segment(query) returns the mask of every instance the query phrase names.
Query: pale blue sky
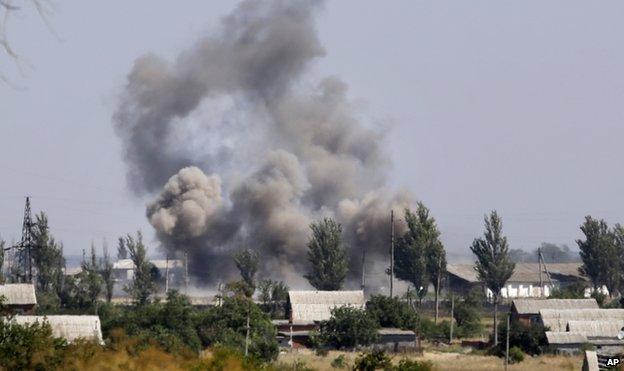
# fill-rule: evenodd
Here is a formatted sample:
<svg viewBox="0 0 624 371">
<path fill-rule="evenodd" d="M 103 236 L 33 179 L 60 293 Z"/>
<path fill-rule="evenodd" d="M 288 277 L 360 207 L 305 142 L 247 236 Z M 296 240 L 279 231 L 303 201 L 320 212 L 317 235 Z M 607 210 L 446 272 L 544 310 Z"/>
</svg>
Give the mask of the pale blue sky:
<svg viewBox="0 0 624 371">
<path fill-rule="evenodd" d="M 350 85 L 350 96 L 363 108 L 363 114 L 389 128 L 387 147 L 394 161 L 390 185 L 409 189 L 433 210 L 451 255 L 466 253 L 473 238 L 481 233 L 483 214 L 492 209 L 500 210 L 512 247 L 531 249 L 542 241 L 573 244 L 584 215 L 589 214 L 615 222 L 624 222 L 624 176 L 619 167 L 623 156 L 624 82 L 624 3 L 613 1 L 596 2 L 576 1 L 383 1 L 329 1 L 317 24 L 328 55 L 314 66 L 310 76 L 337 75 Z M 135 58 L 149 51 L 170 58 L 216 27 L 218 19 L 234 7 L 231 1 L 188 1 L 177 5 L 162 1 L 57 1 L 49 22 L 59 37 L 55 38 L 31 10 L 12 20 L 9 31 L 13 46 L 31 66 L 22 78 L 7 57 L 0 55 L 0 70 L 25 89 L 0 86 L 0 236 L 9 240 L 19 237 L 24 194 L 32 195 L 33 209 L 48 212 L 54 234 L 63 241 L 68 253 L 76 253 L 105 237 L 113 246 L 118 235 L 142 228 L 151 241 L 152 229 L 145 219 L 144 200 L 136 200 L 126 189 L 120 146 L 110 123 L 117 97 Z"/>
</svg>

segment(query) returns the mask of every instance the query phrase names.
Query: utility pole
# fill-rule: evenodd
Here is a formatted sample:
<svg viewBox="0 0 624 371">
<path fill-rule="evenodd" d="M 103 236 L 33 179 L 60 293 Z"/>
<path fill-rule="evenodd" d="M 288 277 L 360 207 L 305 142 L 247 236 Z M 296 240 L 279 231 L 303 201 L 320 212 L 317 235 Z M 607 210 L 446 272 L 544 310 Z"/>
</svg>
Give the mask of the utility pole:
<svg viewBox="0 0 624 371">
<path fill-rule="evenodd" d="M 394 271 L 394 216 L 393 209 L 391 209 L 390 223 L 391 225 L 391 251 L 390 278 L 390 296 L 392 299 L 393 295 L 393 291 Z"/>
<path fill-rule="evenodd" d="M 507 326 L 506 341 L 505 370 L 506 371 L 508 367 L 509 361 L 509 351 L 510 323 L 510 313 L 508 313 L 507 316 Z"/>
<path fill-rule="evenodd" d="M 6 250 L 13 249 L 15 253 L 14 256 L 17 261 L 17 282 L 26 282 L 33 283 L 33 266 L 32 261 L 33 257 L 33 253 L 32 249 L 36 247 L 34 243 L 32 228 L 34 224 L 32 221 L 30 203 L 30 199 L 27 195 L 25 205 L 22 229 L 22 234 L 20 242 L 16 245 L 5 249 Z"/>
<path fill-rule="evenodd" d="M 185 275 L 184 279 L 185 283 L 185 292 L 188 296 L 189 277 L 188 264 L 188 253 L 186 250 L 184 256 L 185 271 Z"/>
<path fill-rule="evenodd" d="M 246 325 L 246 331 L 245 344 L 244 355 L 246 359 L 248 356 L 249 341 L 250 333 L 250 306 L 251 298 L 247 298 L 248 302 L 247 314 Z"/>
<path fill-rule="evenodd" d="M 542 264 L 541 257 L 541 249 L 539 246 L 537 250 L 538 258 L 538 263 L 539 275 L 540 293 L 540 297 L 543 297 L 543 293 L 544 289 L 543 286 L 542 273 L 541 262 Z"/>
<path fill-rule="evenodd" d="M 452 292 L 451 295 L 451 312 L 450 327 L 449 344 L 452 344 L 453 337 L 454 323 L 454 296 Z"/>
</svg>

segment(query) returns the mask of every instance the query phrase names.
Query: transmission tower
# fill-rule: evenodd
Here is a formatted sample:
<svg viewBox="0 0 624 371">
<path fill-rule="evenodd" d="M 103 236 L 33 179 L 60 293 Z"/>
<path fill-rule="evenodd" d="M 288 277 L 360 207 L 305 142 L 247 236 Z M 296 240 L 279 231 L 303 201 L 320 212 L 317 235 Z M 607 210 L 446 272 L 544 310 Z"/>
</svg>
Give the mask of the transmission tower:
<svg viewBox="0 0 624 371">
<path fill-rule="evenodd" d="M 21 241 L 17 245 L 7 248 L 15 250 L 14 251 L 15 260 L 14 265 L 17 269 L 17 281 L 32 283 L 33 281 L 33 258 L 34 250 L 36 247 L 34 239 L 33 227 L 34 225 L 31 215 L 30 201 L 29 197 L 26 197 L 22 229 Z"/>
</svg>

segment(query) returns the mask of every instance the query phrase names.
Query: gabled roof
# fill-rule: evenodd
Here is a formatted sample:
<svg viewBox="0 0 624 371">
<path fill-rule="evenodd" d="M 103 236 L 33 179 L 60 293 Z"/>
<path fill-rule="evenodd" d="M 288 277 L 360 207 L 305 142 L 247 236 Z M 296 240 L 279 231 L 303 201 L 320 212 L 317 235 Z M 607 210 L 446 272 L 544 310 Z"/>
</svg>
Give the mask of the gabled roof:
<svg viewBox="0 0 624 371">
<path fill-rule="evenodd" d="M 512 301 L 512 308 L 514 308 L 518 314 L 532 314 L 537 315 L 543 309 L 600 309 L 595 299 L 591 298 L 589 299 L 516 299 Z"/>
<path fill-rule="evenodd" d="M 34 285 L 32 284 L 25 284 L 21 283 L 19 284 L 8 284 L 0 285 L 0 296 L 3 296 L 5 298 L 4 305 L 33 305 L 37 304 Z"/>
<path fill-rule="evenodd" d="M 327 320 L 331 318 L 331 310 L 336 307 L 347 306 L 363 309 L 366 301 L 362 289 L 355 291 L 289 291 L 289 301 L 291 309 L 291 320 L 294 322 L 306 322 Z"/>
<path fill-rule="evenodd" d="M 158 269 L 166 269 L 167 265 L 169 266 L 169 269 L 179 268 L 183 268 L 183 261 L 179 259 L 169 259 L 168 261 L 165 259 L 158 259 L 154 260 L 150 260 L 150 263 L 154 264 Z M 130 259 L 121 259 L 113 263 L 113 269 L 120 270 L 134 270 L 134 262 Z"/>
<path fill-rule="evenodd" d="M 624 321 L 624 309 L 572 309 L 568 310 L 556 309 L 542 309 L 539 313 L 542 322 L 544 326 L 548 327 L 550 331 L 557 332 L 565 332 L 569 321 Z"/>
<path fill-rule="evenodd" d="M 550 274 L 552 281 L 573 280 L 585 279 L 579 272 L 580 263 L 554 263 L 552 264 L 546 264 L 546 268 Z M 540 281 L 539 263 L 517 263 L 513 273 L 507 283 L 523 283 L 538 284 Z M 448 264 L 447 269 L 448 273 L 468 282 L 473 283 L 479 283 L 478 277 L 473 264 Z M 542 265 L 542 282 L 547 283 L 548 279 L 544 268 Z"/>
<path fill-rule="evenodd" d="M 559 344 L 580 344 L 587 343 L 588 341 L 587 337 L 582 334 L 578 333 L 566 332 L 560 332 L 546 331 L 546 336 L 548 344 L 552 345 Z"/>
<path fill-rule="evenodd" d="M 17 323 L 21 325 L 34 323 L 38 322 L 41 323 L 45 322 L 49 323 L 52 329 L 52 333 L 54 337 L 60 337 L 65 339 L 70 343 L 80 338 L 95 341 L 99 343 L 103 343 L 99 316 L 87 315 L 61 315 L 39 316 L 26 316 L 18 315 L 12 318 Z"/>
<path fill-rule="evenodd" d="M 620 331 L 624 326 L 624 320 L 603 320 L 599 321 L 569 321 L 567 325 L 567 331 L 572 332 L 581 333 L 588 337 L 596 337 L 617 338 Z"/>
</svg>

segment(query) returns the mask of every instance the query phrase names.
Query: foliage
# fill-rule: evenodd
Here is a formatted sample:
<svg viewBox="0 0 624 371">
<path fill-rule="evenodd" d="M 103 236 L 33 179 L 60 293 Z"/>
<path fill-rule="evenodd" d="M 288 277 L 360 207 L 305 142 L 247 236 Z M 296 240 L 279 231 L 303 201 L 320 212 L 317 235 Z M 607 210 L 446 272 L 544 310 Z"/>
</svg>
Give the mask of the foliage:
<svg viewBox="0 0 624 371">
<path fill-rule="evenodd" d="M 496 211 L 492 211 L 489 217 L 485 216 L 485 230 L 483 238 L 476 238 L 470 248 L 477 259 L 475 268 L 477 271 L 479 279 L 492 291 L 495 302 L 499 300 L 500 292 L 506 282 L 511 276 L 516 265 L 510 261 L 508 256 L 509 248 L 507 238 L 502 235 L 502 221 Z"/>
<path fill-rule="evenodd" d="M 289 287 L 282 281 L 266 280 L 261 280 L 258 285 L 260 293 L 259 298 L 262 303 L 262 307 L 264 311 L 270 314 L 271 318 L 283 318 L 286 316 Z"/>
<path fill-rule="evenodd" d="M 468 337 L 476 335 L 482 332 L 484 328 L 481 322 L 481 315 L 483 296 L 480 289 L 477 288 L 472 290 L 460 301 L 455 306 L 453 315 L 458 327 L 456 333 L 457 337 Z"/>
<path fill-rule="evenodd" d="M 556 299 L 580 299 L 584 298 L 585 286 L 584 282 L 579 281 L 564 287 L 555 288 L 550 294 L 549 298 Z"/>
<path fill-rule="evenodd" d="M 110 303 L 112 299 L 114 287 L 113 262 L 112 264 L 108 250 L 108 246 L 104 240 L 103 249 L 103 256 L 100 262 L 100 272 L 103 282 L 104 290 L 106 301 Z"/>
<path fill-rule="evenodd" d="M 428 210 L 419 204 L 416 215 L 408 209 L 405 210 L 405 220 L 408 226 L 408 231 L 402 236 L 397 239 L 395 250 L 395 262 L 394 271 L 397 278 L 411 283 L 414 287 L 419 298 L 423 298 L 426 294 L 429 281 L 427 269 L 427 257 L 426 248 L 431 242 L 430 240 L 432 232 L 427 229 L 430 225 L 429 221 Z"/>
<path fill-rule="evenodd" d="M 38 247 L 32 250 L 33 265 L 37 273 L 36 280 L 36 290 L 42 292 L 59 294 L 62 288 L 63 270 L 65 264 L 65 260 L 63 256 L 62 245 L 58 244 L 50 233 L 48 223 L 48 219 L 46 214 L 42 212 L 36 215 L 32 230 L 33 232 L 34 244 Z"/>
<path fill-rule="evenodd" d="M 275 339 L 275 329 L 270 320 L 269 316 L 262 311 L 260 307 L 247 298 L 241 297 L 225 297 L 222 305 L 213 307 L 202 313 L 197 325 L 197 330 L 203 346 L 221 345 L 240 350 L 244 349 L 248 314 L 249 318 L 250 341 L 249 352 L 257 358 L 265 360 L 271 360 L 276 358 L 278 352 L 277 343 Z"/>
<path fill-rule="evenodd" d="M 117 252 L 117 256 L 118 260 L 127 259 L 128 257 L 128 250 L 126 246 L 126 241 L 124 237 L 119 237 L 118 242 Z"/>
<path fill-rule="evenodd" d="M 48 322 L 19 325 L 9 319 L 4 318 L 0 318 L 0 368 L 8 370 L 23 370 L 27 369 L 48 370 L 56 369 L 62 361 L 62 350 L 66 343 L 62 340 L 53 337 L 51 328 Z"/>
<path fill-rule="evenodd" d="M 372 371 L 381 369 L 384 370 L 392 370 L 392 365 L 390 357 L 382 350 L 377 349 L 370 352 L 364 353 L 357 357 L 355 361 L 354 370 L 363 371 Z"/>
<path fill-rule="evenodd" d="M 130 258 L 134 265 L 134 275 L 131 284 L 123 289 L 130 294 L 136 303 L 142 305 L 148 302 L 150 296 L 156 289 L 156 282 L 158 279 L 158 271 L 154 265 L 150 263 L 147 257 L 147 249 L 143 242 L 141 231 L 137 233 L 136 239 L 129 234 L 123 238 L 123 245 L 127 250 Z"/>
<path fill-rule="evenodd" d="M 313 223 L 310 227 L 312 231 L 312 236 L 308 244 L 308 259 L 311 265 L 311 270 L 305 276 L 309 283 L 318 290 L 340 290 L 343 284 L 347 274 L 348 264 L 346 252 L 342 242 L 342 226 L 330 218 L 326 218 L 317 223 Z"/>
<path fill-rule="evenodd" d="M 115 330 L 122 329 L 124 333 L 137 338 L 145 346 L 153 343 L 167 351 L 176 354 L 183 354 L 189 349 L 198 352 L 201 348 L 200 339 L 196 329 L 197 315 L 188 298 L 174 290 L 170 290 L 167 294 L 167 299 L 165 303 L 147 303 L 128 308 L 116 307 L 110 304 L 106 304 L 101 307 L 100 314 L 104 336 L 111 336 Z"/>
<path fill-rule="evenodd" d="M 428 361 L 421 361 L 406 359 L 402 359 L 397 366 L 394 367 L 393 370 L 400 371 L 433 371 L 433 366 L 432 362 Z"/>
<path fill-rule="evenodd" d="M 509 260 L 509 249 L 507 238 L 502 235 L 502 221 L 496 211 L 492 211 L 489 217 L 485 216 L 485 230 L 483 238 L 476 238 L 473 242 L 470 248 L 477 259 L 475 268 L 477 272 L 479 279 L 492 292 L 494 305 L 494 344 L 498 344 L 498 339 L 496 330 L 497 322 L 497 307 L 500 297 L 500 293 L 506 282 L 512 275 L 516 264 Z"/>
<path fill-rule="evenodd" d="M 545 334 L 546 330 L 543 325 L 536 323 L 531 325 L 527 325 L 517 320 L 512 320 L 510 323 L 509 341 L 510 347 L 517 347 L 524 352 L 531 355 L 538 355 L 542 353 L 542 349 L 547 345 L 547 340 Z M 499 324 L 498 328 L 499 338 L 505 339 L 507 330 L 506 322 L 504 322 Z M 497 352 L 500 356 L 504 354 L 504 343 L 499 344 Z"/>
<path fill-rule="evenodd" d="M 346 360 L 344 354 L 340 354 L 342 355 L 339 355 L 335 358 L 332 361 L 330 365 L 334 368 L 345 368 L 346 366 Z"/>
<path fill-rule="evenodd" d="M 259 258 L 257 252 L 250 249 L 244 249 L 236 252 L 233 258 L 236 265 L 239 270 L 242 279 L 242 283 L 244 283 L 244 292 L 245 296 L 250 297 L 252 296 L 255 290 L 255 278 L 258 268 Z"/>
<path fill-rule="evenodd" d="M 88 299 L 91 306 L 95 309 L 95 313 L 97 313 L 97 301 L 102 289 L 103 282 L 102 277 L 100 274 L 94 245 L 92 244 L 91 248 L 90 259 L 86 260 L 83 255 L 83 261 L 81 266 L 82 270 L 79 274 L 80 280 L 85 286 Z"/>
<path fill-rule="evenodd" d="M 521 348 L 517 347 L 518 346 L 514 346 L 509 349 L 509 363 L 512 364 L 519 363 L 523 361 L 524 359 L 524 354 Z"/>
<path fill-rule="evenodd" d="M 340 349 L 344 348 L 351 349 L 358 346 L 372 344 L 377 338 L 377 331 L 379 325 L 375 318 L 363 310 L 345 306 L 334 308 L 330 320 L 320 322 L 319 335 L 319 341 L 322 346 L 330 346 Z"/>
<path fill-rule="evenodd" d="M 609 229 L 607 223 L 603 220 L 594 219 L 588 215 L 580 228 L 584 235 L 584 240 L 578 239 L 577 243 L 579 247 L 582 264 L 580 272 L 591 280 L 595 289 L 605 284 L 611 293 L 618 288 L 621 281 L 621 264 L 620 260 L 621 254 L 619 250 L 621 250 L 616 242 L 616 235 L 624 236 L 624 230 L 616 227 L 613 234 Z"/>
<path fill-rule="evenodd" d="M 392 327 L 412 330 L 416 328 L 418 320 L 418 315 L 408 304 L 395 297 L 393 298 L 381 295 L 373 295 L 366 304 L 366 309 L 369 315 L 372 316 L 381 327 Z"/>
</svg>

